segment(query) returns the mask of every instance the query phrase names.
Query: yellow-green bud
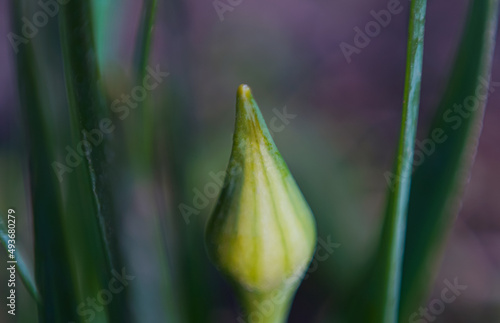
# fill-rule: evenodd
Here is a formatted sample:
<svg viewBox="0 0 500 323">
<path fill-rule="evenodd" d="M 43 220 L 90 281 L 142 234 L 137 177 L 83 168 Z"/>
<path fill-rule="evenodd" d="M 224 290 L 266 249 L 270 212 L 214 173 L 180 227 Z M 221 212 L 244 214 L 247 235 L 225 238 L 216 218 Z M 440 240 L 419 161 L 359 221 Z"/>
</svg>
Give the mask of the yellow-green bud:
<svg viewBox="0 0 500 323">
<path fill-rule="evenodd" d="M 278 151 L 248 86 L 241 84 L 237 91 L 236 120 L 232 151 L 223 188 L 216 206 L 208 222 L 206 234 L 206 242 L 209 255 L 214 263 L 229 279 L 235 287 L 250 320 L 254 317 L 265 318 L 262 322 L 283 322 L 286 318 L 292 298 L 312 258 L 316 243 L 316 231 L 315 220 L 309 207 L 283 159 Z M 262 302 L 270 302 L 274 308 L 268 313 L 262 313 Z"/>
</svg>

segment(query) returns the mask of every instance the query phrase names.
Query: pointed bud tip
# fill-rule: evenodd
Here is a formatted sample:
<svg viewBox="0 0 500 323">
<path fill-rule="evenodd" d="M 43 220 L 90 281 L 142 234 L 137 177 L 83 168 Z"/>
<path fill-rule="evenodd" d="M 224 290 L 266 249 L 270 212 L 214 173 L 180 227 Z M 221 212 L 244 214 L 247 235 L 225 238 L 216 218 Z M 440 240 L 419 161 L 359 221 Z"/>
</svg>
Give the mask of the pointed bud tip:
<svg viewBox="0 0 500 323">
<path fill-rule="evenodd" d="M 251 97 L 251 90 L 249 86 L 245 84 L 241 84 L 238 88 L 237 93 L 237 97 L 243 99 L 243 98 L 247 98 Z"/>
<path fill-rule="evenodd" d="M 256 123 L 260 125 L 261 122 L 265 128 L 265 124 L 263 120 L 258 120 L 261 116 L 257 104 L 254 99 L 251 90 L 249 86 L 245 84 L 240 84 L 237 90 L 236 101 L 236 111 L 237 119 L 237 123 L 236 127 L 240 129 L 240 130 L 245 129 L 249 126 L 253 127 Z"/>
</svg>

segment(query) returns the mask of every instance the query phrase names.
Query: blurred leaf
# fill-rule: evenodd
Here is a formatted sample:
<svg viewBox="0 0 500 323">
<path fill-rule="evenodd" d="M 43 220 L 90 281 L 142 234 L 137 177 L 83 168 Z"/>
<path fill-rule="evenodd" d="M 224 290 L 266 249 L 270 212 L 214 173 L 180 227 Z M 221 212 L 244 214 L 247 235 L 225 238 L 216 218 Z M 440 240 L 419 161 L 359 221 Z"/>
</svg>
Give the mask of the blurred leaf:
<svg viewBox="0 0 500 323">
<path fill-rule="evenodd" d="M 16 247 L 15 255 L 16 265 L 18 272 L 23 283 L 26 288 L 35 301 L 39 303 L 40 301 L 38 290 L 33 276 L 25 262 L 23 257 L 20 252 Z M 0 215 L 0 240 L 2 244 L 3 244 L 8 253 L 9 250 L 8 245 L 9 245 L 8 240 L 10 239 L 8 235 L 8 230 L 2 217 Z"/>
<path fill-rule="evenodd" d="M 107 117 L 106 104 L 100 88 L 100 78 L 95 55 L 93 40 L 93 35 L 90 22 L 90 7 L 85 1 L 72 3 L 62 9 L 61 40 L 63 50 L 66 84 L 71 115 L 73 122 L 72 126 L 76 128 L 78 139 L 92 143 L 96 140 L 92 138 L 94 128 L 100 133 L 102 142 L 91 147 L 84 146 L 85 154 L 89 157 L 84 159 L 91 179 L 92 189 L 95 195 L 94 200 L 100 225 L 109 263 L 108 267 L 112 268 L 112 263 L 110 247 L 105 231 L 106 214 L 112 211 L 110 188 L 106 168 L 108 163 L 104 149 L 107 140 L 105 135 L 99 129 L 99 121 Z"/>
<path fill-rule="evenodd" d="M 113 199 L 113 178 L 112 173 L 110 134 L 115 127 L 110 119 L 105 97 L 101 88 L 102 84 L 98 67 L 93 35 L 90 4 L 86 1 L 75 1 L 65 5 L 61 10 L 61 38 L 66 86 L 72 125 L 72 147 L 83 150 L 83 165 L 76 166 L 74 176 L 68 179 L 68 199 L 67 210 L 72 216 L 68 222 L 75 230 L 78 226 L 81 230 L 73 236 L 75 251 L 79 252 L 78 266 L 86 286 L 93 286 L 83 293 L 85 297 L 89 293 L 97 293 L 99 285 L 106 285 L 112 278 L 112 269 L 120 271 L 123 267 L 118 242 L 110 232 L 115 229 L 118 220 Z M 126 303 L 126 289 L 114 296 L 113 301 L 108 305 L 110 320 L 114 322 L 126 322 L 131 320 Z M 82 266 L 87 269 L 81 272 Z"/>
<path fill-rule="evenodd" d="M 39 85 L 43 80 L 37 78 L 37 67 L 32 42 L 19 46 L 19 51 L 16 57 L 19 92 L 24 123 L 27 134 L 29 157 L 29 172 L 31 200 L 33 211 L 35 267 L 35 277 L 40 295 L 40 302 L 38 308 L 40 322 L 61 322 L 75 319 L 77 302 L 75 297 L 73 279 L 71 275 L 71 261 L 67 247 L 67 242 L 64 230 L 60 189 L 50 163 L 55 159 L 49 130 L 50 126 L 44 117 L 44 111 L 49 108 L 41 100 Z M 21 34 L 21 19 L 26 14 L 21 9 L 23 1 L 12 1 L 14 29 L 17 34 Z"/>
<path fill-rule="evenodd" d="M 209 322 L 213 320 L 213 310 L 218 300 L 213 290 L 214 283 L 206 269 L 211 266 L 205 251 L 203 238 L 205 225 L 201 217 L 197 217 L 198 221 L 186 223 L 179 208 L 180 205 L 193 200 L 193 187 L 189 187 L 187 179 L 189 174 L 195 140 L 199 134 L 199 127 L 195 120 L 196 97 L 192 79 L 193 68 L 192 59 L 193 55 L 189 32 L 189 27 L 191 18 L 188 3 L 181 0 L 162 2 L 162 17 L 167 29 L 176 33 L 167 33 L 166 40 L 170 49 L 166 63 L 169 75 L 162 93 L 162 109 L 158 109 L 158 115 L 155 119 L 155 162 L 159 170 L 158 174 L 165 174 L 160 178 L 164 199 L 171 202 L 167 205 L 169 219 L 162 219 L 172 224 L 171 232 L 177 233 L 173 242 L 172 259 L 176 269 L 173 273 L 180 297 L 180 312 L 185 322 Z"/>
<path fill-rule="evenodd" d="M 158 294 L 152 293 L 146 282 L 137 285 L 137 291 L 143 295 L 143 302 L 151 304 L 159 301 L 161 313 L 155 312 L 149 307 L 142 308 L 136 304 L 140 316 L 147 317 L 162 315 L 164 320 L 168 322 L 178 322 L 180 318 L 179 302 L 176 296 L 178 293 L 174 287 L 172 272 L 168 251 L 168 241 L 167 226 L 164 222 L 165 208 L 165 200 L 152 193 L 150 197 L 148 211 L 143 206 L 141 218 L 147 217 L 152 220 L 150 232 L 154 245 L 152 250 L 159 266 L 158 270 L 161 280 L 161 284 L 155 283 L 161 290 L 160 296 L 161 300 L 157 299 Z M 146 185 L 153 193 L 157 190 L 156 184 L 158 179 L 157 168 L 155 164 L 155 154 L 154 145 L 156 141 L 155 112 L 154 100 L 151 93 L 144 101 L 138 101 L 135 115 L 128 125 L 126 133 L 129 150 L 128 158 L 132 163 L 133 168 L 139 170 L 133 180 L 136 187 L 143 186 L 142 191 L 146 190 Z M 132 68 L 133 82 L 139 86 L 143 85 L 152 47 L 152 41 L 157 5 L 157 0 L 143 0 L 137 34 L 134 47 L 135 48 Z M 135 221 L 143 221 L 142 218 Z"/>
<path fill-rule="evenodd" d="M 449 83 L 436 115 L 430 131 L 423 143 L 428 146 L 420 152 L 425 156 L 422 164 L 416 169 L 412 185 L 408 217 L 408 224 L 402 280 L 402 300 L 400 314 L 401 321 L 406 321 L 412 312 L 418 310 L 421 301 L 425 298 L 432 280 L 434 264 L 451 221 L 451 217 L 458 212 L 460 198 L 469 172 L 474 160 L 482 125 L 488 91 L 497 26 L 498 12 L 498 0 L 474 0 L 471 4 L 465 29 L 455 63 L 449 78 Z M 466 106 L 470 96 L 476 104 L 473 109 L 463 109 L 464 117 L 453 109 L 455 104 Z M 437 137 L 446 139 L 436 140 L 436 132 L 443 132 Z"/>
<path fill-rule="evenodd" d="M 134 74 L 137 82 L 142 81 L 145 71 L 151 49 L 151 40 L 153 32 L 155 14 L 156 12 L 157 0 L 144 0 L 142 6 L 141 14 L 135 46 L 134 61 Z"/>
<path fill-rule="evenodd" d="M 113 54 L 114 44 L 110 44 L 109 39 L 113 36 L 109 32 L 113 30 L 112 26 L 118 22 L 122 17 L 123 13 L 121 11 L 122 8 L 126 8 L 128 6 L 119 7 L 120 4 L 124 4 L 124 2 L 119 2 L 112 0 L 91 0 L 93 29 L 95 37 L 96 51 L 97 58 L 100 66 L 106 66 L 113 62 L 116 58 Z"/>
<path fill-rule="evenodd" d="M 408 36 L 407 59 L 401 130 L 394 173 L 393 177 L 399 179 L 389 184 L 387 207 L 381 234 L 381 240 L 375 258 L 375 266 L 372 271 L 368 273 L 369 280 L 367 286 L 363 286 L 360 296 L 362 300 L 356 307 L 352 314 L 355 318 L 352 322 L 396 323 L 397 319 L 400 294 L 400 283 L 406 226 L 406 217 L 410 192 L 411 175 L 418 116 L 423 55 L 423 46 L 426 4 L 426 0 L 411 1 L 410 18 Z"/>
<path fill-rule="evenodd" d="M 152 101 L 149 95 L 144 102 L 137 102 L 138 106 L 134 119 L 128 140 L 131 144 L 130 157 L 142 171 L 148 172 L 151 170 L 154 136 L 154 127 L 152 127 L 154 120 L 153 106 L 148 103 Z M 136 85 L 143 85 L 147 66 L 151 50 L 154 25 L 154 20 L 156 12 L 157 0 L 143 0 L 137 35 L 135 42 L 135 49 L 132 70 L 133 79 Z"/>
</svg>

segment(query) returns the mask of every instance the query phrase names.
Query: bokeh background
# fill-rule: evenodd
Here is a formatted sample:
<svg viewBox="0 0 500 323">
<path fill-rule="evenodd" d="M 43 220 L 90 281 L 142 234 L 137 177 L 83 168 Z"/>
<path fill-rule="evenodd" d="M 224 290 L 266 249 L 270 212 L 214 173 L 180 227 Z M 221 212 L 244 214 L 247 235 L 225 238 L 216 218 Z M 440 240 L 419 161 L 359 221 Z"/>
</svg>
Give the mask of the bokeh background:
<svg viewBox="0 0 500 323">
<path fill-rule="evenodd" d="M 110 111 L 117 129 L 113 134 L 117 175 L 115 197 L 120 216 L 120 226 L 108 229 L 119 238 L 128 270 L 136 277 L 128 291 L 131 302 L 130 315 L 138 322 L 162 322 L 166 316 L 182 322 L 236 322 L 239 310 L 231 290 L 205 256 L 202 232 L 216 198 L 212 197 L 186 222 L 179 207 L 182 203 L 193 208 L 197 193 L 214 181 L 209 173 L 223 171 L 229 158 L 234 122 L 235 89 L 243 82 L 250 86 L 266 120 L 272 119 L 282 109 L 296 116 L 272 135 L 316 216 L 319 237 L 341 244 L 330 256 L 310 272 L 298 291 L 288 322 L 327 322 L 342 305 L 345 297 L 359 278 L 377 243 L 387 189 L 384 173 L 392 168 L 399 134 L 405 69 L 409 2 L 402 0 L 403 13 L 393 16 L 390 23 L 348 64 L 339 46 L 341 42 L 353 43 L 354 27 L 362 28 L 373 19 L 369 11 L 387 8 L 388 0 L 364 1 L 243 0 L 220 18 L 212 1 L 159 1 L 149 66 L 159 66 L 170 74 L 148 97 L 141 109 L 150 109 L 154 118 L 144 121 L 136 109 L 123 121 Z M 480 143 L 460 209 L 444 240 L 442 260 L 436 264 L 436 275 L 429 301 L 440 296 L 444 280 L 457 279 L 469 287 L 435 321 L 451 323 L 500 322 L 500 121 L 500 88 L 489 96 Z M 4 216 L 8 207 L 16 208 L 18 216 L 18 248 L 33 260 L 33 243 L 27 167 L 26 137 L 21 116 L 14 53 L 6 36 L 12 30 L 9 1 L 1 0 L 0 5 L 0 150 L 0 211 Z M 424 138 L 442 95 L 464 25 L 468 1 L 435 0 L 428 3 L 418 140 Z M 97 55 L 104 85 L 110 98 L 118 98 L 135 86 L 130 70 L 141 2 L 129 0 L 94 0 Z M 46 118 L 51 120 L 57 139 L 53 146 L 64 159 L 64 134 L 69 124 L 56 16 L 32 40 L 40 69 L 46 76 L 42 95 L 47 103 Z M 24 289 L 19 286 L 17 322 L 36 322 L 36 306 Z M 146 172 L 136 160 L 146 153 L 134 139 L 145 132 L 152 132 L 153 172 Z M 500 81 L 500 52 L 496 49 L 491 80 Z M 7 272 L 0 272 L 0 293 L 5 300 Z M 0 322 L 14 322 L 2 303 Z M 5 264 L 7 253 L 0 249 L 0 261 Z"/>
</svg>

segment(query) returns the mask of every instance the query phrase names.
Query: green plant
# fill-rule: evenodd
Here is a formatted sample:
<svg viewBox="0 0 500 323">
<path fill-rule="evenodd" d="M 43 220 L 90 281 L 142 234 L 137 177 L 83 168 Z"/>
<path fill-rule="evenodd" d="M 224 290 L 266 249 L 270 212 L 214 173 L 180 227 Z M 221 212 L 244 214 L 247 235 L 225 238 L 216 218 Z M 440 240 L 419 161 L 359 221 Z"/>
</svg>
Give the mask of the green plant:
<svg viewBox="0 0 500 323">
<path fill-rule="evenodd" d="M 200 9 L 180 0 L 164 2 L 145 0 L 133 8 L 116 0 L 90 1 L 42 1 L 43 12 L 39 3 L 25 0 L 11 1 L 10 6 L 11 29 L 19 36 L 37 27 L 36 37 L 11 38 L 19 98 L 19 125 L 13 146 L 0 141 L 1 203 L 15 210 L 21 220 L 16 234 L 25 245 L 16 252 L 17 272 L 25 288 L 18 287 L 20 294 L 32 297 L 16 318 L 20 322 L 155 322 L 220 322 L 237 315 L 225 292 L 225 283 L 210 264 L 210 259 L 233 286 L 248 321 L 275 323 L 303 319 L 289 314 L 298 288 L 302 285 L 311 301 L 297 300 L 301 304 L 318 303 L 316 321 L 391 323 L 408 321 L 429 292 L 442 245 L 458 207 L 474 157 L 487 102 L 496 37 L 499 0 L 471 0 L 461 41 L 442 97 L 424 141 L 431 152 L 418 151 L 415 146 L 423 65 L 426 0 L 411 1 L 401 122 L 393 171 L 385 174 L 388 184 L 381 230 L 368 260 L 359 255 L 338 255 L 348 269 L 341 273 L 330 262 L 312 279 L 301 285 L 310 263 L 317 253 L 317 231 L 333 232 L 331 223 L 349 223 L 348 215 L 330 207 L 341 199 L 347 205 L 360 205 L 364 196 L 352 194 L 343 183 L 333 192 L 325 168 L 333 172 L 333 180 L 355 182 L 352 177 L 335 167 L 337 150 L 321 133 L 321 122 L 331 123 L 329 116 L 303 121 L 283 137 L 270 132 L 282 113 L 269 118 L 269 130 L 248 86 L 238 87 L 236 122 L 229 165 L 205 186 L 203 180 L 223 164 L 229 152 L 229 96 L 224 91 L 241 78 L 256 79 L 254 88 L 260 90 L 274 83 L 273 91 L 261 91 L 263 106 L 270 106 L 289 93 L 301 103 L 314 105 L 314 99 L 299 94 L 306 87 L 293 85 L 309 67 L 297 66 L 295 44 L 280 36 L 277 45 L 255 30 L 264 21 L 236 19 L 240 25 L 221 27 L 227 33 L 212 35 L 204 28 L 206 21 L 193 19 Z M 143 87 L 149 66 L 160 66 L 169 73 L 162 85 L 137 102 L 130 102 L 134 89 Z M 114 62 L 125 46 L 111 36 L 116 25 L 132 47 L 126 61 Z M 123 269 L 135 279 L 115 293 L 116 273 Z M 9 251 L 9 231 L 0 217 L 0 242 Z M 359 239 L 351 226 L 365 225 L 353 221 L 335 232 L 345 230 L 353 243 Z M 52 9 L 45 24 L 25 20 Z M 270 65 L 263 53 L 270 48 L 277 51 Z M 130 22 L 130 12 L 137 12 L 137 26 Z M 251 50 L 252 38 L 259 39 L 257 49 Z M 249 24 L 255 38 L 244 35 Z M 456 104 L 465 108 L 458 113 L 450 108 Z M 200 32 L 195 38 L 190 27 Z M 282 150 L 277 150 L 273 136 Z M 162 33 L 152 32 L 160 26 Z"/>
</svg>

